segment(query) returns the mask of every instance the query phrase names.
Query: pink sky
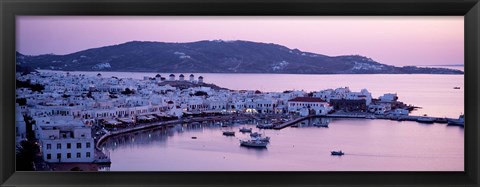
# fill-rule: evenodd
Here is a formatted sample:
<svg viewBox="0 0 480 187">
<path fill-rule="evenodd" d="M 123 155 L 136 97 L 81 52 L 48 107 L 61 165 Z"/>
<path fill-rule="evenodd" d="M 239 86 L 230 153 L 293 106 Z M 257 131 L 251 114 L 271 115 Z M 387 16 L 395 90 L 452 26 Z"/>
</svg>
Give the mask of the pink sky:
<svg viewBox="0 0 480 187">
<path fill-rule="evenodd" d="M 398 66 L 411 65 L 429 65 L 464 64 L 464 16 L 404 17 L 371 16 L 367 17 L 329 17 L 325 16 L 295 17 L 218 17 L 160 16 L 154 17 L 134 16 L 128 17 L 114 16 L 17 16 L 17 51 L 29 55 L 34 55 L 51 53 L 58 54 L 67 54 L 87 49 L 123 43 L 132 41 L 190 42 L 194 41 L 219 39 L 228 40 L 244 40 L 278 44 L 308 52 L 323 54 L 331 56 L 357 54 L 369 57 L 381 63 Z"/>
</svg>

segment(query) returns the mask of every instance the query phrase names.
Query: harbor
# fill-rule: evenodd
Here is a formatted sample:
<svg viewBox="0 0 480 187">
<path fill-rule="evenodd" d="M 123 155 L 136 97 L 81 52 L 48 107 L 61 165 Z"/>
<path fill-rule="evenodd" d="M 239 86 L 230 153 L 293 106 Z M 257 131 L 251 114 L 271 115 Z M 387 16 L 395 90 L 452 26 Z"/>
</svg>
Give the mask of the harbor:
<svg viewBox="0 0 480 187">
<path fill-rule="evenodd" d="M 146 131 L 159 131 L 169 132 L 173 130 L 198 127 L 203 129 L 207 126 L 221 129 L 218 134 L 212 135 L 230 139 L 235 147 L 271 149 L 281 143 L 276 133 L 281 136 L 282 132 L 307 127 L 323 129 L 328 132 L 335 128 L 330 121 L 347 120 L 355 120 L 358 125 L 374 122 L 379 125 L 394 122 L 400 124 L 411 123 L 419 125 L 424 124 L 445 124 L 464 129 L 464 117 L 454 118 L 462 112 L 458 105 L 453 105 L 441 110 L 432 111 L 433 107 L 455 100 L 440 99 L 430 103 L 420 100 L 410 99 L 417 96 L 404 92 L 396 93 L 390 92 L 370 91 L 365 88 L 354 90 L 348 87 L 329 88 L 311 91 L 299 90 L 287 90 L 279 92 L 263 92 L 259 90 L 228 90 L 229 85 L 215 85 L 203 82 L 208 78 L 216 75 L 200 76 L 190 75 L 188 79 L 182 78 L 176 79 L 176 74 L 170 74 L 168 80 L 158 74 L 153 77 L 146 76 L 142 79 L 121 79 L 115 76 L 104 77 L 105 72 L 98 73 L 93 77 L 86 76 L 83 72 L 45 72 L 21 78 L 28 85 L 28 80 L 35 79 L 45 85 L 45 94 L 32 93 L 27 89 L 22 88 L 17 92 L 37 104 L 33 109 L 19 103 L 18 111 L 36 123 L 34 130 L 38 145 L 42 145 L 41 162 L 58 167 L 44 167 L 45 164 L 37 164 L 46 170 L 56 168 L 61 170 L 62 163 L 85 162 L 88 167 L 71 166 L 76 170 L 109 168 L 115 170 L 115 155 L 109 147 L 109 142 L 120 137 L 129 136 Z M 330 151 L 346 150 L 345 156 L 356 153 L 340 145 L 323 150 L 330 156 Z M 85 82 L 83 90 L 63 84 L 65 80 Z M 82 152 L 73 155 L 66 147 L 72 146 L 67 143 L 72 138 L 80 143 L 73 146 Z M 200 134 L 195 134 L 187 138 L 191 141 L 201 142 L 204 137 Z M 449 86 L 451 94 L 461 93 L 457 87 Z M 65 93 L 54 92 L 61 85 L 67 88 Z M 62 102 L 50 100 L 52 96 L 63 98 Z M 262 134 L 257 137 L 244 135 L 246 134 Z M 92 163 L 96 167 L 91 167 L 87 165 Z M 98 82 L 92 87 L 91 82 Z M 204 146 L 216 144 L 211 142 Z M 87 105 L 92 110 L 86 110 Z M 222 82 L 215 79 L 214 82 Z M 391 90 L 403 90 L 395 88 Z"/>
<path fill-rule="evenodd" d="M 281 130 L 255 128 L 257 123 L 263 122 L 252 119 L 243 123 L 230 122 L 226 128 L 215 122 L 197 125 L 191 123 L 181 124 L 166 128 L 152 128 L 110 137 L 102 143 L 101 148 L 109 152 L 112 160 L 109 171 L 131 171 L 141 168 L 147 171 L 200 171 L 207 167 L 209 171 L 236 170 L 241 171 L 271 171 L 280 170 L 299 171 L 303 170 L 312 171 L 341 171 L 350 169 L 354 171 L 387 171 L 394 166 L 405 170 L 418 171 L 427 170 L 433 168 L 451 170 L 461 170 L 463 147 L 455 146 L 457 142 L 463 142 L 463 128 L 439 124 L 427 125 L 412 121 L 375 120 L 356 118 L 331 118 L 329 122 L 329 128 L 320 128 L 313 125 L 319 123 L 322 118 L 314 118 L 310 120 L 300 121 L 297 128 L 288 127 Z M 241 127 L 252 128 L 252 133 L 257 132 L 265 137 L 269 137 L 270 141 L 265 148 L 256 148 L 241 146 L 240 140 L 252 140 L 251 133 L 242 133 L 238 131 Z M 331 151 L 344 151 L 344 155 L 340 157 L 332 156 Z M 221 133 L 225 131 L 234 131 L 236 136 L 226 136 Z M 276 164 L 280 160 L 289 160 L 287 165 Z M 427 132 L 435 133 L 434 137 L 424 137 Z M 449 164 L 435 165 L 439 161 L 449 162 Z M 215 160 L 215 165 L 211 166 L 211 160 Z M 189 155 L 195 155 L 195 159 L 191 159 Z M 127 161 L 137 163 L 131 165 Z M 380 149 L 385 146 L 389 148 Z M 353 163 L 355 167 L 351 169 Z"/>
</svg>

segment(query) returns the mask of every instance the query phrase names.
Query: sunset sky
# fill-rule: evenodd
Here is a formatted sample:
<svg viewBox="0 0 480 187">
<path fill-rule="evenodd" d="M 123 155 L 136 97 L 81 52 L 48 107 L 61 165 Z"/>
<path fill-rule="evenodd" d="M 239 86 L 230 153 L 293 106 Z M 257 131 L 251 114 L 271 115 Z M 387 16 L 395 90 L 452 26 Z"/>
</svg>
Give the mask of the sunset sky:
<svg viewBox="0 0 480 187">
<path fill-rule="evenodd" d="M 381 63 L 398 66 L 411 65 L 431 65 L 464 64 L 464 16 L 406 17 L 329 17 L 325 16 L 307 17 L 210 17 L 169 17 L 165 16 L 149 17 L 138 16 L 126 17 L 94 16 L 88 17 L 48 16 L 17 16 L 17 51 L 27 55 L 34 55 L 51 53 L 58 54 L 67 54 L 87 49 L 123 43 L 131 41 L 194 42 L 192 41 L 222 39 L 227 40 L 244 40 L 280 44 L 289 48 L 332 56 L 356 54 L 369 57 Z"/>
</svg>

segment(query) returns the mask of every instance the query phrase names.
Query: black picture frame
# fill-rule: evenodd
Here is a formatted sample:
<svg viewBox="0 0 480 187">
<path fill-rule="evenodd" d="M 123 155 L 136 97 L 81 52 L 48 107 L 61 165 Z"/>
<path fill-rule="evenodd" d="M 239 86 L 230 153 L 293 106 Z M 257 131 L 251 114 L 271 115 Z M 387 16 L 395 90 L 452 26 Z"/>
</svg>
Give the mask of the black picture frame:
<svg viewBox="0 0 480 187">
<path fill-rule="evenodd" d="M 480 5 L 479 0 L 296 0 L 177 0 L 107 0 L 101 1 L 87 0 L 0 0 L 0 9 L 1 31 L 0 56 L 1 60 L 0 67 L 0 184 L 4 186 L 141 186 L 278 186 L 352 186 L 356 185 L 371 186 L 468 186 L 479 186 L 479 156 L 479 105 L 479 85 Z M 15 17 L 19 15 L 199 15 L 272 15 L 277 16 L 288 15 L 292 16 L 311 15 L 349 15 L 353 16 L 372 15 L 405 15 L 409 16 L 428 15 L 438 16 L 447 15 L 460 15 L 465 17 L 465 112 L 466 116 L 465 139 L 465 172 L 15 172 L 15 112 Z"/>
</svg>

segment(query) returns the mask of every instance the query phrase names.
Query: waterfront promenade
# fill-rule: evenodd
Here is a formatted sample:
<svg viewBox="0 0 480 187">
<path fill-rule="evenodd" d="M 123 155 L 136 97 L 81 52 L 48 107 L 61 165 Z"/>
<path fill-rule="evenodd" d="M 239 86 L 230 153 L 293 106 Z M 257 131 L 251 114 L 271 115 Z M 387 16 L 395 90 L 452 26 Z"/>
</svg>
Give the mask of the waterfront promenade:
<svg viewBox="0 0 480 187">
<path fill-rule="evenodd" d="M 228 115 L 226 116 L 220 116 L 202 117 L 186 119 L 181 119 L 165 121 L 149 123 L 140 123 L 132 127 L 130 127 L 113 131 L 108 131 L 104 134 L 96 138 L 97 142 L 96 143 L 96 148 L 97 150 L 101 150 L 100 146 L 104 141 L 110 137 L 117 135 L 128 133 L 141 130 L 152 128 L 164 127 L 181 123 L 191 123 L 209 121 L 215 121 L 236 120 L 257 119 L 259 118 L 252 115 Z"/>
<path fill-rule="evenodd" d="M 100 147 L 103 142 L 110 137 L 117 135 L 128 133 L 132 132 L 151 128 L 166 127 L 181 123 L 191 123 L 209 121 L 215 121 L 238 120 L 247 120 L 249 119 L 260 120 L 263 118 L 266 120 L 270 120 L 274 118 L 278 118 L 278 115 L 272 116 L 264 116 L 260 117 L 255 115 L 227 115 L 223 116 L 218 116 L 200 117 L 165 121 L 149 123 L 140 123 L 135 125 L 135 126 L 117 130 L 112 131 L 108 131 L 104 134 L 96 138 L 96 149 L 100 151 L 101 149 Z M 299 116 L 295 117 L 292 119 L 281 124 L 278 124 L 273 127 L 273 129 L 278 130 L 288 127 L 299 122 L 313 118 L 346 118 L 365 119 L 380 120 L 378 119 L 386 120 L 409 121 L 415 121 L 424 116 L 401 116 L 379 115 L 375 115 L 368 113 L 360 113 L 338 112 L 333 114 L 321 115 L 313 115 L 301 117 Z M 432 118 L 434 123 L 446 123 L 450 120 L 456 120 L 451 118 L 437 117 L 429 117 Z M 374 117 L 370 118 L 367 117 Z"/>
</svg>

